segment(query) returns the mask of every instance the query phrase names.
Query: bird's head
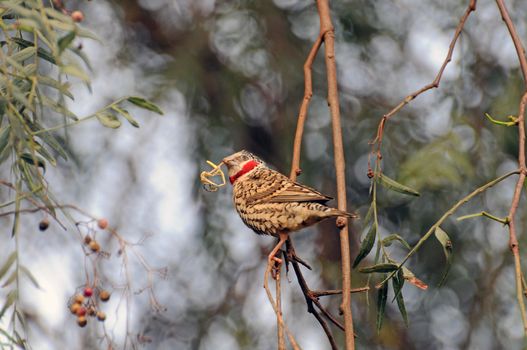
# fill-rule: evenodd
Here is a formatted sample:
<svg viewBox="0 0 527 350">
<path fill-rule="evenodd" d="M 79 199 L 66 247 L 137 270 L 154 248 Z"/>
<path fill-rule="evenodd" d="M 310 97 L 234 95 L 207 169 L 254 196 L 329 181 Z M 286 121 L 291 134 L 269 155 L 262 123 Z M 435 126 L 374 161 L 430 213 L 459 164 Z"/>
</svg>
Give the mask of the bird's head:
<svg viewBox="0 0 527 350">
<path fill-rule="evenodd" d="M 258 166 L 265 163 L 260 159 L 248 151 L 243 150 L 226 157 L 221 161 L 228 167 L 228 173 L 231 184 L 244 175 L 251 172 Z"/>
</svg>

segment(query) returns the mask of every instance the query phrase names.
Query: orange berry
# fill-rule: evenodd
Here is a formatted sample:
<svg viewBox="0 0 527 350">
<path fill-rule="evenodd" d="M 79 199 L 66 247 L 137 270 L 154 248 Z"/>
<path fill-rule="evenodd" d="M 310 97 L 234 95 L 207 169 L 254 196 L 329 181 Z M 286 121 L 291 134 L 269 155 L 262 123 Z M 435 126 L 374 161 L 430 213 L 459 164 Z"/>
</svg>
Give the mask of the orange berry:
<svg viewBox="0 0 527 350">
<path fill-rule="evenodd" d="M 89 287 L 86 287 L 83 292 L 84 296 L 87 297 L 91 297 L 93 294 L 93 289 Z"/>
<path fill-rule="evenodd" d="M 76 312 L 76 314 L 78 317 L 85 316 L 87 312 L 86 308 L 82 306 L 79 306 L 79 307 Z"/>
<path fill-rule="evenodd" d="M 74 303 L 82 304 L 84 301 L 84 296 L 80 294 L 76 294 L 74 297 Z"/>
<path fill-rule="evenodd" d="M 72 314 L 77 314 L 77 312 L 81 306 L 79 303 L 74 303 L 70 306 L 70 310 Z"/>
<path fill-rule="evenodd" d="M 39 225 L 39 229 L 40 231 L 44 231 L 48 229 L 49 225 L 49 220 L 46 218 L 45 218 L 41 221 L 40 221 Z"/>
<path fill-rule="evenodd" d="M 98 311 L 96 315 L 97 315 L 97 319 L 100 321 L 104 321 L 106 318 L 106 316 L 104 312 L 102 311 Z"/>
<path fill-rule="evenodd" d="M 84 16 L 82 12 L 77 10 L 71 13 L 71 18 L 76 22 L 82 22 L 84 20 Z"/>
<path fill-rule="evenodd" d="M 100 249 L 100 245 L 95 240 L 91 240 L 89 244 L 89 248 L 94 252 L 98 252 Z"/>
<path fill-rule="evenodd" d="M 99 295 L 99 296 L 101 300 L 101 301 L 105 302 L 109 300 L 110 298 L 110 293 L 106 290 L 102 290 Z"/>
<path fill-rule="evenodd" d="M 108 226 L 108 220 L 104 218 L 102 218 L 97 221 L 97 223 L 98 227 L 103 230 L 107 228 Z"/>
<path fill-rule="evenodd" d="M 79 316 L 77 319 L 77 324 L 81 327 L 85 327 L 87 323 L 87 320 L 85 316 Z"/>
</svg>

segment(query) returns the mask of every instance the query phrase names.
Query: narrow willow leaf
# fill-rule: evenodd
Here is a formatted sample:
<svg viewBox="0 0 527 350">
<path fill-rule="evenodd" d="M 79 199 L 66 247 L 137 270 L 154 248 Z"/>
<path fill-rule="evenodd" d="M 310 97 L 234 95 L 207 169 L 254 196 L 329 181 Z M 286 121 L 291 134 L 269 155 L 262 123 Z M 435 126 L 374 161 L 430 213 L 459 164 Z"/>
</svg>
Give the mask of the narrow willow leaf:
<svg viewBox="0 0 527 350">
<path fill-rule="evenodd" d="M 390 234 L 390 235 L 386 237 L 382 240 L 382 244 L 385 246 L 390 246 L 394 240 L 398 241 L 408 249 L 410 250 L 411 248 L 409 244 L 401 236 L 397 234 Z"/>
<path fill-rule="evenodd" d="M 12 283 L 17 279 L 17 272 L 15 269 L 10 275 L 2 285 L 1 287 L 4 288 L 11 284 Z"/>
<path fill-rule="evenodd" d="M 121 125 L 121 121 L 114 115 L 110 113 L 101 112 L 96 115 L 97 118 L 102 125 L 106 127 L 115 129 L 120 127 Z"/>
<path fill-rule="evenodd" d="M 397 264 L 389 263 L 380 263 L 382 264 L 378 264 L 361 268 L 360 267 L 359 272 L 364 273 L 386 272 L 391 272 L 397 270 L 398 266 Z"/>
<path fill-rule="evenodd" d="M 81 59 L 88 69 L 90 71 L 92 71 L 93 70 L 90 63 L 88 58 L 84 51 L 78 48 L 74 47 L 70 47 L 67 49 L 71 51 L 74 53 Z"/>
<path fill-rule="evenodd" d="M 1 328 L 0 329 L 0 334 L 10 341 L 10 342 L 14 343 L 17 341 L 12 337 L 11 336 L 11 335 Z M 1 313 L 0 315 L 0 319 L 2 317 Z"/>
<path fill-rule="evenodd" d="M 43 104 L 44 105 L 50 108 L 56 112 L 75 121 L 77 121 L 79 118 L 72 112 L 61 103 L 57 102 L 45 95 L 39 95 L 40 99 Z"/>
<path fill-rule="evenodd" d="M 89 82 L 90 81 L 90 77 L 80 68 L 76 66 L 72 65 L 68 65 L 68 66 L 61 67 L 61 73 L 69 75 L 74 76 L 80 79 L 85 82 Z"/>
<path fill-rule="evenodd" d="M 12 59 L 18 62 L 22 62 L 30 58 L 36 54 L 36 48 L 32 46 L 33 47 L 28 47 L 21 50 L 11 55 L 11 59 Z"/>
<path fill-rule="evenodd" d="M 0 268 L 0 278 L 3 278 L 7 272 L 13 264 L 17 257 L 17 253 L 18 252 L 14 251 L 9 256 Z"/>
<path fill-rule="evenodd" d="M 37 65 L 33 63 L 29 64 L 26 64 L 24 67 L 22 74 L 27 77 L 32 77 L 35 73 L 37 69 Z"/>
<path fill-rule="evenodd" d="M 121 115 L 133 126 L 137 128 L 139 128 L 139 123 L 130 115 L 128 111 L 117 106 L 113 105 L 111 108 L 117 112 Z"/>
<path fill-rule="evenodd" d="M 420 195 L 419 192 L 411 188 L 401 184 L 392 179 L 384 174 L 382 172 L 378 178 L 379 179 L 379 183 L 388 189 L 401 193 L 409 195 L 418 196 Z"/>
<path fill-rule="evenodd" d="M 20 266 L 19 269 L 20 267 L 21 272 L 25 274 L 31 282 L 35 288 L 40 289 L 40 284 L 39 286 L 38 282 L 31 272 L 24 266 Z"/>
<path fill-rule="evenodd" d="M 10 137 L 10 132 L 11 128 L 10 125 L 7 125 L 7 126 L 0 130 L 0 157 L 1 159 L 3 155 L 6 150 L 9 143 Z"/>
<path fill-rule="evenodd" d="M 17 294 L 18 294 L 16 290 L 11 290 L 7 295 L 6 300 L 1 310 L 0 311 L 0 318 L 2 318 L 8 308 L 14 304 L 17 298 Z"/>
<path fill-rule="evenodd" d="M 453 249 L 452 242 L 450 238 L 446 232 L 438 226 L 434 232 L 437 239 L 442 246 L 446 260 L 445 270 L 439 284 L 441 286 L 446 279 L 448 273 L 451 266 L 452 251 Z"/>
<path fill-rule="evenodd" d="M 370 228 L 365 237 L 362 241 L 359 250 L 359 252 L 353 263 L 353 268 L 355 268 L 370 252 L 373 247 L 375 241 L 377 230 L 377 226 L 375 222 L 370 226 Z"/>
<path fill-rule="evenodd" d="M 364 219 L 364 225 L 367 225 L 370 221 L 372 217 L 374 209 L 374 204 L 372 201 L 372 204 L 370 206 Z"/>
<path fill-rule="evenodd" d="M 385 283 L 379 288 L 378 292 L 377 301 L 377 318 L 376 323 L 378 333 L 382 327 L 387 299 L 388 291 L 388 285 L 389 284 Z M 386 278 L 386 275 L 383 275 L 383 279 Z"/>
<path fill-rule="evenodd" d="M 74 97 L 69 90 L 70 84 L 68 83 L 60 83 L 59 81 L 47 76 L 40 76 L 40 74 L 37 78 L 38 82 L 44 85 L 46 85 L 54 88 L 58 90 L 59 92 L 68 97 L 72 100 L 74 100 Z"/>
<path fill-rule="evenodd" d="M 53 64 L 56 64 L 56 61 L 52 53 L 40 47 L 37 50 L 37 55 L 41 58 Z M 30 41 L 19 38 L 12 38 L 10 39 L 22 48 L 33 47 L 34 43 Z"/>
<path fill-rule="evenodd" d="M 64 160 L 68 159 L 67 153 L 60 143 L 51 133 L 47 132 L 42 132 L 35 136 L 40 139 L 47 145 L 60 155 Z M 30 123 L 29 124 L 32 132 L 39 132 L 44 129 L 38 122 L 35 121 Z"/>
<path fill-rule="evenodd" d="M 38 147 L 36 150 L 39 154 L 53 166 L 57 166 L 56 159 L 48 150 L 37 143 Z"/>
<path fill-rule="evenodd" d="M 156 105 L 149 101 L 143 98 L 139 97 L 132 96 L 127 98 L 128 102 L 129 102 L 141 108 L 152 111 L 161 115 L 163 115 L 164 114 L 162 110 Z"/>
<path fill-rule="evenodd" d="M 64 36 L 58 40 L 58 43 L 59 51 L 62 52 L 72 43 L 76 36 L 76 35 L 75 31 L 70 31 Z"/>
<path fill-rule="evenodd" d="M 45 160 L 41 157 L 37 155 L 32 155 L 28 153 L 25 153 L 20 156 L 22 160 L 31 165 L 35 165 L 41 168 L 45 171 L 46 169 L 46 164 Z"/>
<path fill-rule="evenodd" d="M 405 324 L 408 328 L 408 319 L 407 312 L 405 307 L 404 298 L 402 293 L 402 289 L 405 281 L 403 271 L 401 268 L 396 275 L 392 278 L 392 284 L 395 296 L 394 298 L 397 302 L 398 307 Z"/>
</svg>

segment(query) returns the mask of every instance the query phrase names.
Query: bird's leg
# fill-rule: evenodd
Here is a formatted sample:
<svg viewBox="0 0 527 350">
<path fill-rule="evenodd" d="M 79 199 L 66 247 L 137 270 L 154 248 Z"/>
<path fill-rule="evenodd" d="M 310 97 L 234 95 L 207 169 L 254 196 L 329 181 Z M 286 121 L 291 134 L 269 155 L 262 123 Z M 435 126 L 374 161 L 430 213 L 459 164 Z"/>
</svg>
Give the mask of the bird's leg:
<svg viewBox="0 0 527 350">
<path fill-rule="evenodd" d="M 288 237 L 288 233 L 279 233 L 279 241 L 268 256 L 268 264 L 273 267 L 273 278 L 275 275 L 275 269 L 280 267 L 281 262 L 282 264 L 282 259 L 281 259 L 275 256 L 279 251 L 286 241 Z"/>
</svg>

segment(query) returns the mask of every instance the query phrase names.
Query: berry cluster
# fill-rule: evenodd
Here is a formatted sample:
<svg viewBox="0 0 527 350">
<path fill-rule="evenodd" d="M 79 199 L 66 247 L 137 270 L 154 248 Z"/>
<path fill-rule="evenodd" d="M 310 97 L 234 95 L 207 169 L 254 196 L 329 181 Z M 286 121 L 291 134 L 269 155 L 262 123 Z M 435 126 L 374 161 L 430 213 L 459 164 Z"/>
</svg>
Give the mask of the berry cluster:
<svg viewBox="0 0 527 350">
<path fill-rule="evenodd" d="M 93 238 L 89 235 L 84 236 L 84 242 L 94 254 L 99 252 L 101 248 L 99 243 Z M 108 227 L 108 223 L 107 219 L 103 218 L 98 220 L 97 221 L 97 225 L 100 229 L 104 230 Z"/>
<path fill-rule="evenodd" d="M 110 298 L 110 292 L 106 290 L 100 290 L 97 288 L 85 287 L 81 293 L 77 293 L 71 298 L 69 308 L 72 314 L 74 314 L 77 318 L 77 324 L 81 327 L 85 327 L 88 321 L 88 317 L 96 317 L 100 322 L 105 321 L 106 315 L 98 306 L 98 301 L 107 302 Z"/>
</svg>

